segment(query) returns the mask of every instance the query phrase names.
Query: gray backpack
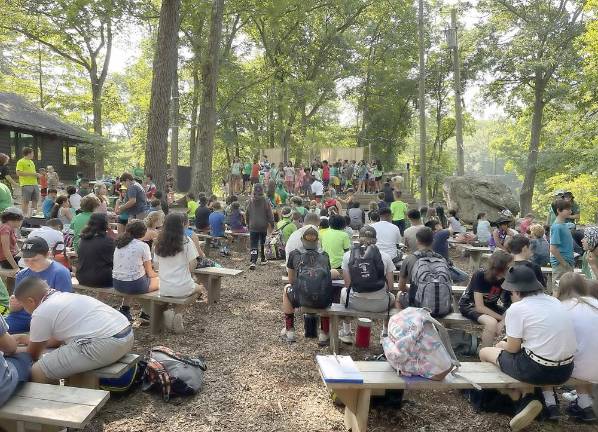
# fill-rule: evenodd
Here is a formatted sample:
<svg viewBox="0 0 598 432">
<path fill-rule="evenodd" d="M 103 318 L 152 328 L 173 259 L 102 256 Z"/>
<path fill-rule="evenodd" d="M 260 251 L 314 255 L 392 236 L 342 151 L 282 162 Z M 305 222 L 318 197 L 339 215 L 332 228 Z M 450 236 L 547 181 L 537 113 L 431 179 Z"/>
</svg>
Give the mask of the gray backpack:
<svg viewBox="0 0 598 432">
<path fill-rule="evenodd" d="M 417 258 L 412 270 L 411 282 L 417 289 L 415 296 L 415 306 L 428 309 L 433 317 L 443 317 L 452 312 L 452 282 L 447 261 L 441 256 L 433 252 L 421 252 L 419 251 L 414 254 Z"/>
</svg>

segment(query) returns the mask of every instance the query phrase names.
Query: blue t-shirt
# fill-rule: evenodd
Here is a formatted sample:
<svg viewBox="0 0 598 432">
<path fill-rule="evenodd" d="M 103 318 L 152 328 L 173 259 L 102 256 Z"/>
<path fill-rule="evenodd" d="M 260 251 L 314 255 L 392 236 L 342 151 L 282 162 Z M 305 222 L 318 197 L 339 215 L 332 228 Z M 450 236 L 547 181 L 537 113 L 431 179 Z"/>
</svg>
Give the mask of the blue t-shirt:
<svg viewBox="0 0 598 432">
<path fill-rule="evenodd" d="M 15 286 L 17 286 L 21 281 L 27 277 L 37 277 L 47 282 L 50 288 L 65 292 L 73 292 L 71 275 L 68 269 L 53 260 L 49 267 L 40 272 L 35 272 L 28 268 L 22 270 L 15 276 Z M 10 312 L 6 319 L 9 326 L 9 330 L 10 334 L 28 332 L 31 319 L 31 315 L 23 309 L 19 311 Z"/>
<path fill-rule="evenodd" d="M 444 229 L 438 231 L 433 234 L 433 242 L 432 247 L 433 251 L 442 256 L 448 260 L 449 258 L 449 253 L 448 240 L 450 236 L 450 233 L 448 229 Z"/>
<path fill-rule="evenodd" d="M 574 266 L 574 261 L 573 238 L 567 223 L 560 223 L 556 222 L 551 226 L 550 237 L 550 246 L 556 246 L 564 260 L 572 266 Z M 550 262 L 552 266 L 558 266 L 559 262 L 551 253 Z"/>
<path fill-rule="evenodd" d="M 225 231 L 225 227 L 224 223 L 225 217 L 224 213 L 221 211 L 214 211 L 209 215 L 210 232 L 211 236 L 216 237 L 224 237 Z"/>
<path fill-rule="evenodd" d="M 54 201 L 50 198 L 46 198 L 43 202 L 42 206 L 42 210 L 45 218 L 49 218 L 50 216 L 51 211 L 54 205 Z"/>
<path fill-rule="evenodd" d="M 18 377 L 15 369 L 8 364 L 2 352 L 0 350 L 0 406 L 2 406 L 10 397 L 17 387 L 18 381 Z M 0 337 L 4 335 L 8 330 L 8 326 L 1 314 L 0 316 Z"/>
</svg>

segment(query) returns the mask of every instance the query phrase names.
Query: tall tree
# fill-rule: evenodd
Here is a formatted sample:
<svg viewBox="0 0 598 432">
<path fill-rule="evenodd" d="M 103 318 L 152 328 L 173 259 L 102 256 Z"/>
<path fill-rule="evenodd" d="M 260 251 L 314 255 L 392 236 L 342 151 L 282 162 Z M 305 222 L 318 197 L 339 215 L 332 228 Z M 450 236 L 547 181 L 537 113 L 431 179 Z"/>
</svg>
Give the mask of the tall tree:
<svg viewBox="0 0 598 432">
<path fill-rule="evenodd" d="M 222 34 L 222 25 L 224 10 L 224 0 L 213 0 L 212 7 L 210 30 L 207 54 L 202 67 L 202 97 L 200 109 L 199 136 L 198 148 L 194 155 L 195 157 L 192 163 L 192 190 L 212 192 L 212 163 L 214 147 L 214 137 L 217 119 L 216 115 L 217 87 L 221 52 L 220 45 Z"/>
<path fill-rule="evenodd" d="M 169 119 L 172 87 L 175 75 L 175 65 L 178 59 L 177 36 L 179 27 L 180 5 L 180 0 L 162 0 L 156 46 L 153 65 L 153 73 L 149 115 L 148 116 L 148 124 L 147 143 L 145 155 L 145 168 L 147 172 L 152 174 L 156 185 L 159 190 L 166 190 L 166 179 Z"/>
<path fill-rule="evenodd" d="M 487 58 L 489 72 L 493 79 L 489 87 L 491 95 L 501 100 L 507 99 L 516 110 L 523 104 L 531 113 L 531 119 L 527 157 L 527 165 L 520 195 L 521 214 L 525 214 L 531 211 L 532 202 L 538 166 L 538 158 L 541 146 L 545 108 L 552 102 L 567 95 L 575 84 L 574 79 L 575 71 L 580 67 L 581 58 L 574 45 L 576 39 L 584 31 L 583 12 L 585 0 L 484 0 L 479 5 L 482 11 L 488 14 L 488 21 L 481 27 L 482 35 L 479 40 L 479 52 Z"/>
</svg>

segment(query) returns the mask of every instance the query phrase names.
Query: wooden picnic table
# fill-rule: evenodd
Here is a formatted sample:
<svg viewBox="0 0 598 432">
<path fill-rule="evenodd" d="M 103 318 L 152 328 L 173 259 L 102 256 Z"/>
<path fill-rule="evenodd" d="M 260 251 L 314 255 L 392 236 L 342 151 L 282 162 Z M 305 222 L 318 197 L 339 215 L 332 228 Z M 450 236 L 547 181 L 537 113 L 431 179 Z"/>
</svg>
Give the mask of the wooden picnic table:
<svg viewBox="0 0 598 432">
<path fill-rule="evenodd" d="M 478 270 L 480 266 L 482 254 L 486 253 L 490 253 L 493 251 L 489 247 L 475 246 L 465 244 L 463 246 L 465 250 L 469 252 L 470 258 L 469 262 L 472 273 Z"/>
</svg>

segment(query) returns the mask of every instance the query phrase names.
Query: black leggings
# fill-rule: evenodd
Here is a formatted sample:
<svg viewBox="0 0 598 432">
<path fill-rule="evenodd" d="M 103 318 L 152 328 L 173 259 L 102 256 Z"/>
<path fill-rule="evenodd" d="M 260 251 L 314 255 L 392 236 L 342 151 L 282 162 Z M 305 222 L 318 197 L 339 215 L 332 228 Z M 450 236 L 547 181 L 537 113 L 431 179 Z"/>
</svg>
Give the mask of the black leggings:
<svg viewBox="0 0 598 432">
<path fill-rule="evenodd" d="M 258 232 L 250 231 L 250 260 L 252 263 L 256 263 L 258 258 L 258 244 L 259 246 L 259 252 L 261 260 L 264 261 L 265 257 L 264 249 L 266 238 L 267 232 Z"/>
</svg>

